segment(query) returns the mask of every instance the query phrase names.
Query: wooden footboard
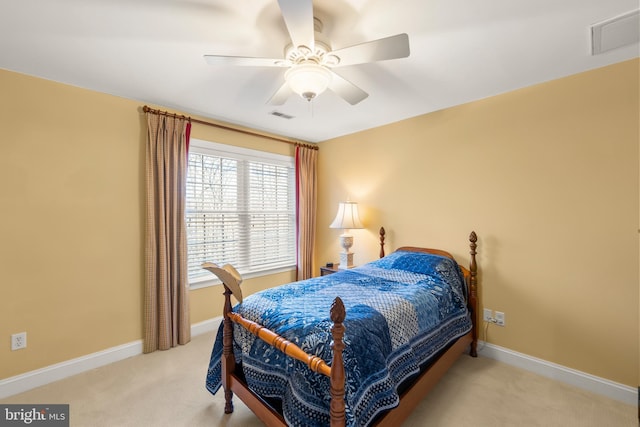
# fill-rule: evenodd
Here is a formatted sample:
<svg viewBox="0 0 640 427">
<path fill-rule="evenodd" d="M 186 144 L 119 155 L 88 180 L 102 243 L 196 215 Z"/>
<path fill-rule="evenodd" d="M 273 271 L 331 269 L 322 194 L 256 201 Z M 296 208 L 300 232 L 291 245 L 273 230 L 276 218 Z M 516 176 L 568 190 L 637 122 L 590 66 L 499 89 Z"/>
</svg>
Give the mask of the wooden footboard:
<svg viewBox="0 0 640 427">
<path fill-rule="evenodd" d="M 223 312 L 223 338 L 222 379 L 225 395 L 225 413 L 233 412 L 232 398 L 234 393 L 268 426 L 286 426 L 285 419 L 259 396 L 249 389 L 242 377 L 235 372 L 236 363 L 233 351 L 233 323 L 237 323 L 259 338 L 287 355 L 304 363 L 313 371 L 329 377 L 331 398 L 330 409 L 331 427 L 345 426 L 345 403 L 344 399 L 345 377 L 343 361 L 345 307 L 339 296 L 334 300 L 330 312 L 332 323 L 333 353 L 331 366 L 318 356 L 308 354 L 293 343 L 274 332 L 233 312 L 231 302 L 231 290 L 225 286 L 225 302 Z M 472 318 L 473 327 L 472 331 L 460 338 L 445 351 L 428 368 L 423 371 L 406 392 L 402 394 L 399 406 L 389 411 L 374 422 L 378 426 L 396 426 L 409 416 L 413 409 L 468 347 L 472 356 L 476 357 L 477 339 L 477 294 L 476 235 L 473 231 L 469 237 L 471 258 L 469 269 L 462 267 L 469 290 L 468 303 Z M 406 247 L 401 249 L 435 253 L 453 258 L 449 253 L 440 250 Z M 384 229 L 380 228 L 381 256 L 384 256 Z"/>
<path fill-rule="evenodd" d="M 330 410 L 331 426 L 344 426 L 345 420 L 344 386 L 345 376 L 343 361 L 343 354 L 344 344 L 343 340 L 344 330 L 343 322 L 345 318 L 345 308 L 341 299 L 336 297 L 330 311 L 330 317 L 334 325 L 331 330 L 333 341 L 332 346 L 333 354 L 331 367 L 326 364 L 324 360 L 317 356 L 308 354 L 296 345 L 274 332 L 250 320 L 244 318 L 239 314 L 232 312 L 227 313 L 225 317 L 242 326 L 254 335 L 285 354 L 304 363 L 313 371 L 324 375 L 330 378 L 331 405 Z M 225 394 L 226 403 L 225 410 L 226 414 L 229 407 L 232 412 L 231 395 Z M 226 345 L 223 354 L 227 350 Z"/>
</svg>

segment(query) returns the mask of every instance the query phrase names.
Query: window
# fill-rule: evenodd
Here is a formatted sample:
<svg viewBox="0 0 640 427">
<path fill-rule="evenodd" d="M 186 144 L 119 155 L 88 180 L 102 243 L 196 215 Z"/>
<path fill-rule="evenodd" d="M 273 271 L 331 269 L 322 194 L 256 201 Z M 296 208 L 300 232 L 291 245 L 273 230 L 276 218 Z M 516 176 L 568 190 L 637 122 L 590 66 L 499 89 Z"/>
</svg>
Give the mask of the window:
<svg viewBox="0 0 640 427">
<path fill-rule="evenodd" d="M 294 267 L 296 262 L 294 161 L 292 157 L 278 155 L 192 139 L 189 150 L 189 163 L 186 190 L 186 219 L 188 258 L 188 274 L 191 285 L 214 279 L 209 273 L 201 268 L 202 262 L 214 262 L 220 265 L 227 263 L 234 265 L 243 276 L 250 277 L 281 269 Z"/>
</svg>

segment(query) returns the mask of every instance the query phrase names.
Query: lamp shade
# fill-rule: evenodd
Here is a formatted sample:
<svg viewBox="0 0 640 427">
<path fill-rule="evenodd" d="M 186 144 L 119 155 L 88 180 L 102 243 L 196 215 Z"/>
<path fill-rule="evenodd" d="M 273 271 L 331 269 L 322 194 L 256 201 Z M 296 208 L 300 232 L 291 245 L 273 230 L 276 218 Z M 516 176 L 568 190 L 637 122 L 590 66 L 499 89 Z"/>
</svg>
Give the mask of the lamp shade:
<svg viewBox="0 0 640 427">
<path fill-rule="evenodd" d="M 349 229 L 357 229 L 364 228 L 359 218 L 358 210 L 358 206 L 356 202 L 346 201 L 348 202 L 340 202 L 337 214 L 333 222 L 331 223 L 330 228 Z"/>
<path fill-rule="evenodd" d="M 294 66 L 285 72 L 285 79 L 293 91 L 309 101 L 326 90 L 331 81 L 331 72 L 324 66 L 314 63 L 303 63 Z"/>
</svg>

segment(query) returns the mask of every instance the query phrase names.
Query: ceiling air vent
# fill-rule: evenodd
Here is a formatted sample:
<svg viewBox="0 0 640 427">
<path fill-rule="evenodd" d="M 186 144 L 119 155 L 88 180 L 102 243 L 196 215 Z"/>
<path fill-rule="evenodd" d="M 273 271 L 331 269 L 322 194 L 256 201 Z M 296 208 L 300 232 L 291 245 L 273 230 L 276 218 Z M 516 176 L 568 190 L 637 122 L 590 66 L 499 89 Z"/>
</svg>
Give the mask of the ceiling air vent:
<svg viewBox="0 0 640 427">
<path fill-rule="evenodd" d="M 286 119 L 291 119 L 295 117 L 278 111 L 272 111 L 268 114 L 278 117 L 280 117 Z"/>
<path fill-rule="evenodd" d="M 596 55 L 621 47 L 639 42 L 640 38 L 640 10 L 636 10 L 596 24 L 591 27 L 592 49 L 592 55 Z"/>
</svg>

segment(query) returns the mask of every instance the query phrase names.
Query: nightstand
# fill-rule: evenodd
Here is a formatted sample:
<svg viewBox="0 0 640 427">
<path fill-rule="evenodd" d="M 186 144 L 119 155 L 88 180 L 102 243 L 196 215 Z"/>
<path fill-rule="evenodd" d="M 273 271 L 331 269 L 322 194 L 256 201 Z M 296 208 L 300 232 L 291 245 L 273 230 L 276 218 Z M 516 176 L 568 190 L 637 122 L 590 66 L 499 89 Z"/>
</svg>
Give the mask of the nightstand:
<svg viewBox="0 0 640 427">
<path fill-rule="evenodd" d="M 339 263 L 334 263 L 331 267 L 327 266 L 324 266 L 320 267 L 320 275 L 323 276 L 327 275 L 332 274 L 338 271 L 339 267 Z"/>
</svg>

